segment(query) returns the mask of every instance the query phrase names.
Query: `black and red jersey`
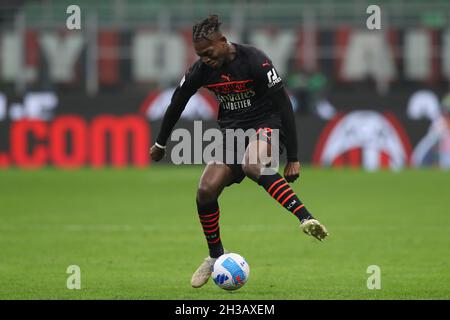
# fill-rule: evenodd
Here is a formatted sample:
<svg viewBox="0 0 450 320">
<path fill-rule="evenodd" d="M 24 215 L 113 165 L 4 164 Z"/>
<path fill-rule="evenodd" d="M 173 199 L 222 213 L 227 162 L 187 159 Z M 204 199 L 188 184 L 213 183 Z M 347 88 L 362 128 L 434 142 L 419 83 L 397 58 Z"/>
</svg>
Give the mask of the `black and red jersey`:
<svg viewBox="0 0 450 320">
<path fill-rule="evenodd" d="M 285 134 L 288 160 L 297 161 L 297 147 L 295 123 L 291 104 L 285 90 L 279 90 L 285 86 L 272 62 L 261 50 L 249 45 L 232 43 L 236 49 L 236 54 L 233 60 L 224 62 L 220 68 L 211 68 L 199 59 L 190 67 L 181 80 L 172 97 L 171 102 L 165 114 L 157 140 L 160 145 L 165 145 L 168 138 L 191 96 L 195 94 L 199 88 L 203 87 L 213 92 L 219 102 L 218 123 L 221 129 L 243 129 L 258 128 L 261 124 L 270 123 L 272 128 L 281 129 Z"/>
<path fill-rule="evenodd" d="M 278 108 L 274 107 L 269 95 L 282 87 L 283 83 L 271 60 L 260 50 L 252 46 L 232 43 L 236 49 L 236 56 L 232 61 L 226 62 L 218 69 L 211 68 L 199 60 L 195 62 L 180 82 L 179 89 L 187 95 L 192 95 L 201 87 L 206 88 L 215 94 L 219 104 L 218 122 L 221 128 L 238 128 L 247 129 L 264 120 L 278 114 Z"/>
</svg>

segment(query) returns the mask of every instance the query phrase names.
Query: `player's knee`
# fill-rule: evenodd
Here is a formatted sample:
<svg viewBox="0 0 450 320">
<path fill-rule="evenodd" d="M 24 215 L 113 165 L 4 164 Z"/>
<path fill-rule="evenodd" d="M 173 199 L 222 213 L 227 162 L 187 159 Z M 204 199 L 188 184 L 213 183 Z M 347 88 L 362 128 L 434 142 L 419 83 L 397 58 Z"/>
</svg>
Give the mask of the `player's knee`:
<svg viewBox="0 0 450 320">
<path fill-rule="evenodd" d="M 242 169 L 245 175 L 250 178 L 254 180 L 256 180 L 259 178 L 260 174 L 260 165 L 258 164 L 254 164 L 246 162 L 245 161 L 242 165 Z"/>
<path fill-rule="evenodd" d="M 215 187 L 207 183 L 201 183 L 198 188 L 197 193 L 197 200 L 201 203 L 205 203 L 213 201 L 217 199 L 218 195 L 218 194 Z"/>
</svg>

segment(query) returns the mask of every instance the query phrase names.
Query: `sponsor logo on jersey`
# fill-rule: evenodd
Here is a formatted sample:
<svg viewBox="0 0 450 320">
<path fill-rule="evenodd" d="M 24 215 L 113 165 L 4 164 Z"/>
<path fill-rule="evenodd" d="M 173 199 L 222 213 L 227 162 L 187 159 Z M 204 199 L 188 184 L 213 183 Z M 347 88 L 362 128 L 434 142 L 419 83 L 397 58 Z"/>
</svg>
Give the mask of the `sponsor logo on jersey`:
<svg viewBox="0 0 450 320">
<path fill-rule="evenodd" d="M 239 81 L 234 81 L 224 82 L 206 85 L 205 87 L 210 90 L 217 94 L 226 94 L 243 92 L 251 90 L 249 86 L 252 81 L 253 83 L 253 80 L 243 80 Z"/>
<path fill-rule="evenodd" d="M 230 111 L 246 108 L 251 106 L 251 97 L 255 96 L 255 91 L 250 87 L 249 87 L 253 80 L 243 80 L 239 81 L 231 81 L 225 82 L 206 85 L 205 87 L 215 93 L 217 98 L 219 101 L 222 108 L 226 110 L 232 110 Z M 231 79 L 231 75 L 221 75 L 221 78 L 225 79 L 227 77 Z"/>
<path fill-rule="evenodd" d="M 229 110 L 236 110 L 246 108 L 250 106 L 251 106 L 251 99 L 249 99 L 255 95 L 255 93 L 252 89 L 248 91 L 235 93 L 222 95 L 223 94 L 216 94 L 217 98 L 220 102 L 220 104 L 224 109 Z"/>
<path fill-rule="evenodd" d="M 278 83 L 281 82 L 281 78 L 277 73 L 275 69 L 276 68 L 273 68 L 267 72 L 268 82 L 268 88 L 270 88 L 274 86 Z"/>
</svg>

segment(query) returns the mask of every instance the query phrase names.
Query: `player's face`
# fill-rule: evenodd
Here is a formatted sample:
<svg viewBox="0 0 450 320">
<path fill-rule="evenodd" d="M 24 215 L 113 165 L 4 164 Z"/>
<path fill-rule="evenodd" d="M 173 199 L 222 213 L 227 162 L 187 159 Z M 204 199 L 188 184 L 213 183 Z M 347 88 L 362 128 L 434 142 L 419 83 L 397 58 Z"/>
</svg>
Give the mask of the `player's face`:
<svg viewBox="0 0 450 320">
<path fill-rule="evenodd" d="M 202 40 L 194 42 L 194 47 L 197 54 L 205 64 L 212 68 L 220 68 L 225 60 L 227 47 L 226 44 L 226 39 L 222 38 L 221 39 L 211 40 Z"/>
</svg>

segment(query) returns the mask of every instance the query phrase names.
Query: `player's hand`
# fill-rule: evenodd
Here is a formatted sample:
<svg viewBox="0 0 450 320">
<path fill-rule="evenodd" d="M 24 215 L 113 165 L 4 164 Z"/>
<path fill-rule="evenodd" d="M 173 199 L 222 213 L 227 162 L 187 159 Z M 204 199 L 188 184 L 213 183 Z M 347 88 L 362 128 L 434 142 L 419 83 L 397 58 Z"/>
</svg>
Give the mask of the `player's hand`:
<svg viewBox="0 0 450 320">
<path fill-rule="evenodd" d="M 161 148 L 160 148 L 154 144 L 151 148 L 150 151 L 150 155 L 152 160 L 157 161 L 161 160 L 164 157 L 165 153 L 165 149 Z"/>
<path fill-rule="evenodd" d="M 293 182 L 299 177 L 300 171 L 300 164 L 297 160 L 296 162 L 288 162 L 285 167 L 284 172 L 284 176 L 287 182 Z"/>
</svg>

